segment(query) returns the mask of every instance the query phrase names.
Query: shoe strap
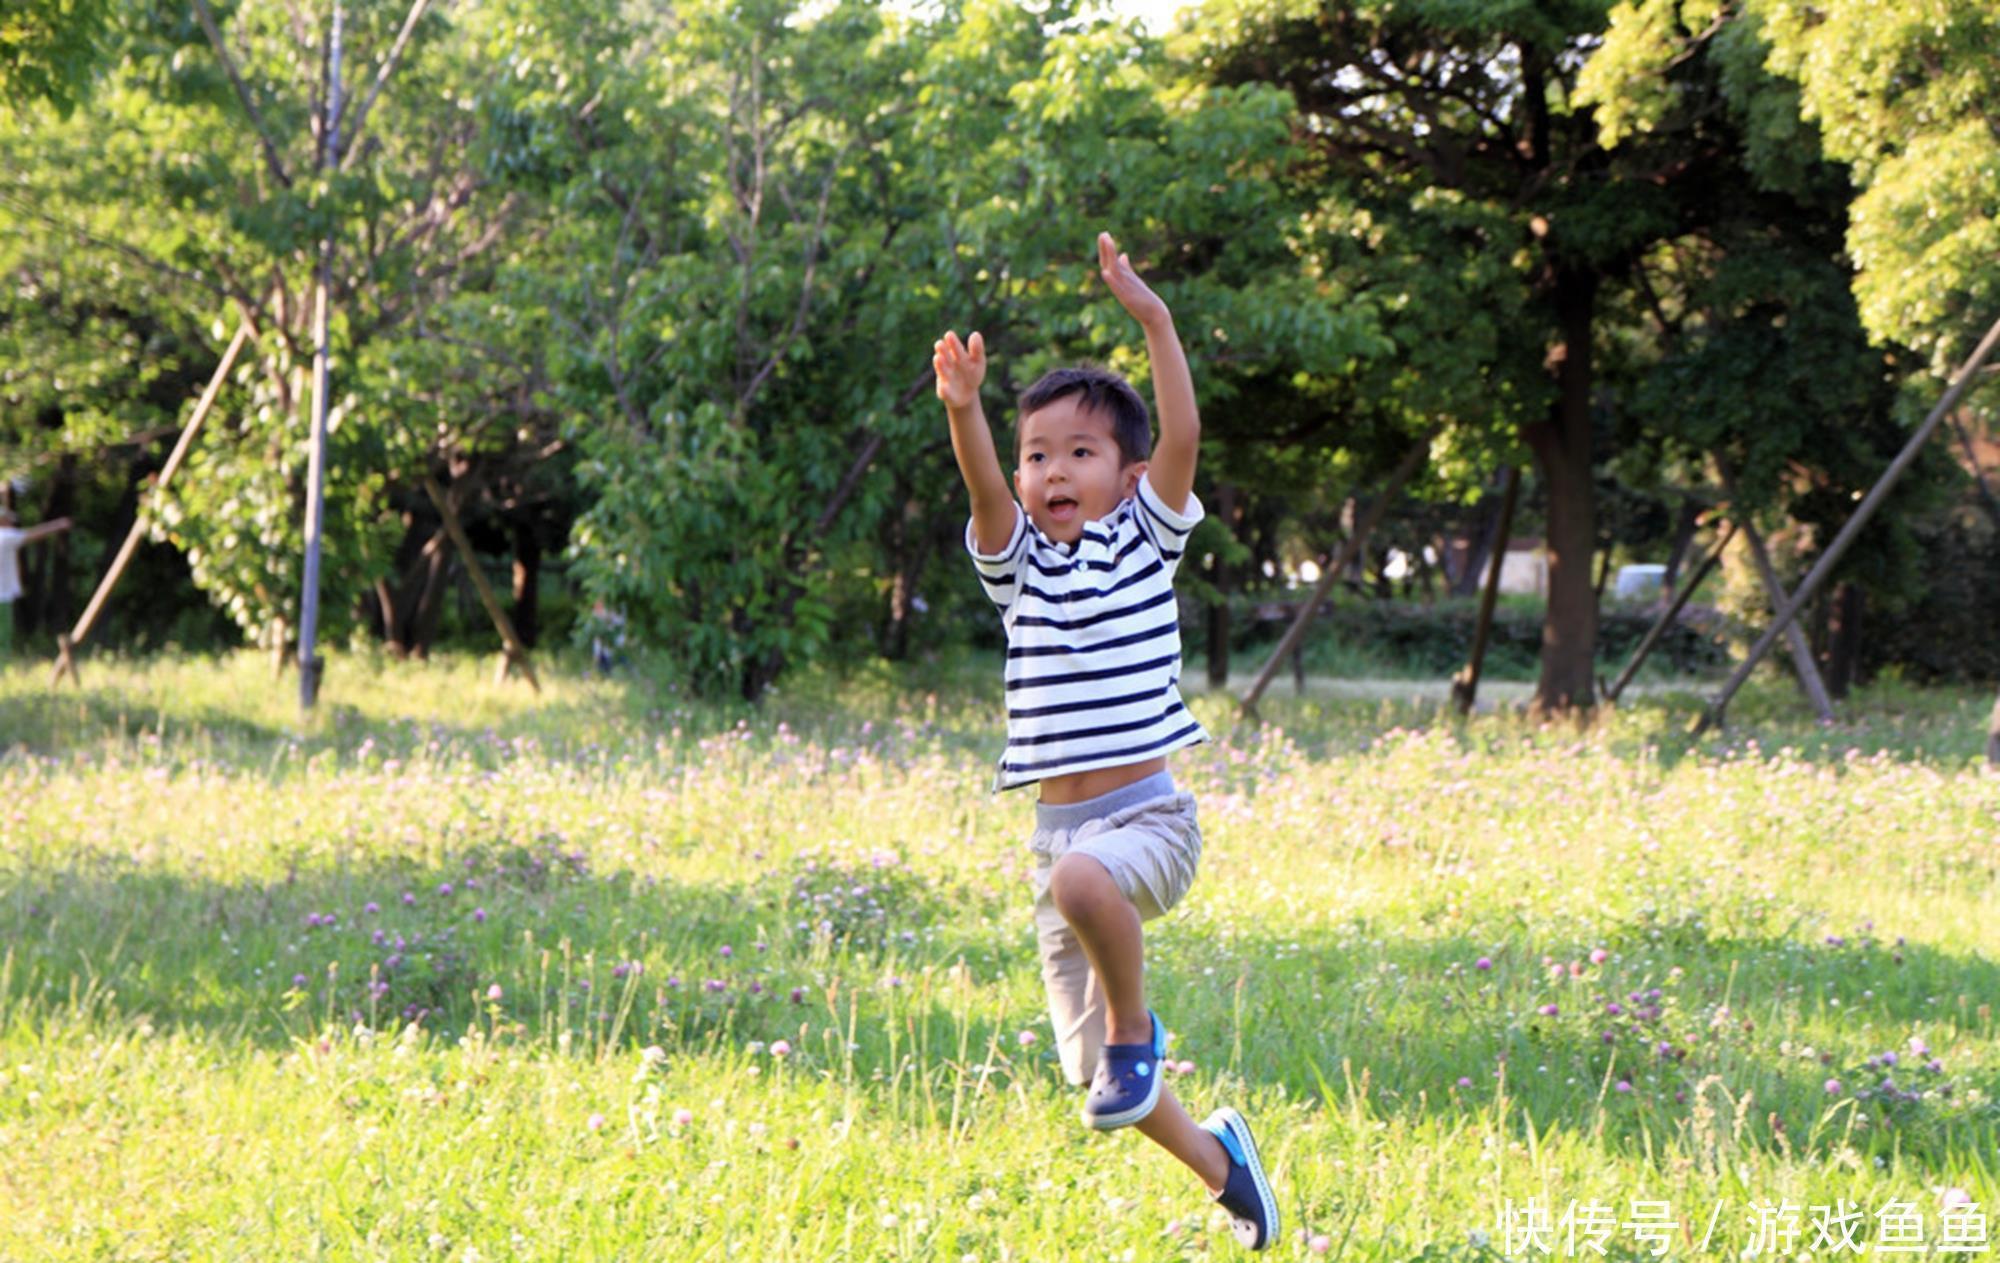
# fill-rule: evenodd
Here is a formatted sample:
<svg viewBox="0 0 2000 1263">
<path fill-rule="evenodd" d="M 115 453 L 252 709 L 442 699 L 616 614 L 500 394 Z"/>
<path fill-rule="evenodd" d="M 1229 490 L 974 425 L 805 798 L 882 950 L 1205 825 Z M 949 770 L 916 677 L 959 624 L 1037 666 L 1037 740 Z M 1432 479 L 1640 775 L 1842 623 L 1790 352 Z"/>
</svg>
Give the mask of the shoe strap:
<svg viewBox="0 0 2000 1263">
<path fill-rule="evenodd" d="M 1204 1129 L 1209 1130 L 1223 1145 L 1234 1165 L 1247 1167 L 1247 1158 L 1232 1129 L 1225 1123 L 1217 1123 L 1213 1126 L 1204 1125 Z"/>
</svg>

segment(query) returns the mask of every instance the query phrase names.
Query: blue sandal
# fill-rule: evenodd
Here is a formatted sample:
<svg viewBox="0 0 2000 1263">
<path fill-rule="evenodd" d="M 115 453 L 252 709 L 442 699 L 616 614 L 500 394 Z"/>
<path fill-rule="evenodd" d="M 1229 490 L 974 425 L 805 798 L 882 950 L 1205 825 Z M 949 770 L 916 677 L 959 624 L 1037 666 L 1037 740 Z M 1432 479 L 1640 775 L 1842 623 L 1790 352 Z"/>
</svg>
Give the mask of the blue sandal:
<svg viewBox="0 0 2000 1263">
<path fill-rule="evenodd" d="M 1254 1251 L 1266 1250 L 1276 1239 L 1280 1230 L 1279 1209 L 1247 1123 L 1238 1111 L 1226 1107 L 1217 1110 L 1199 1126 L 1220 1141 L 1229 1159 L 1229 1168 L 1224 1190 L 1213 1198 L 1228 1213 L 1236 1241 Z"/>
<path fill-rule="evenodd" d="M 1094 1130 L 1107 1131 L 1131 1125 L 1145 1119 L 1157 1105 L 1161 1087 L 1159 1065 L 1165 1051 L 1165 1032 L 1157 1016 L 1149 1011 L 1152 1028 L 1151 1042 L 1131 1044 L 1107 1044 L 1102 1047 L 1092 1084 L 1081 1113 L 1082 1124 Z"/>
</svg>

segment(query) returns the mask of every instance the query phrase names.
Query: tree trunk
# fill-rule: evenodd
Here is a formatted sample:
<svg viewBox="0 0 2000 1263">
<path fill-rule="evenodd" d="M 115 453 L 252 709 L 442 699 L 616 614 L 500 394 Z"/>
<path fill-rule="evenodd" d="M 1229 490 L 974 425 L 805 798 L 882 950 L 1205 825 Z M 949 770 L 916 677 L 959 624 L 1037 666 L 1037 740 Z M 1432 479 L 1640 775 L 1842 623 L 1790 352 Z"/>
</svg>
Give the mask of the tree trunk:
<svg viewBox="0 0 2000 1263">
<path fill-rule="evenodd" d="M 910 655 L 911 632 L 915 615 L 918 584 L 933 547 L 935 533 L 920 501 L 909 497 L 891 527 L 891 561 L 894 566 L 887 619 L 882 640 L 885 656 L 895 661 L 906 661 Z"/>
<path fill-rule="evenodd" d="M 1542 635 L 1541 669 L 1532 708 L 1545 714 L 1594 705 L 1593 673 L 1598 613 L 1591 566 L 1596 539 L 1590 410 L 1591 344 L 1596 278 L 1586 271 L 1558 269 L 1551 290 L 1563 340 L 1550 356 L 1559 389 L 1548 419 L 1528 427 L 1525 435 L 1534 453 L 1547 495 L 1548 596 Z"/>
<path fill-rule="evenodd" d="M 1475 704 L 1478 685 L 1488 644 L 1504 558 L 1519 497 L 1520 471 L 1518 466 L 1511 466 L 1508 473 L 1494 546 L 1497 556 L 1487 572 L 1474 632 L 1473 642 L 1466 664 L 1452 681 L 1451 695 L 1460 712 L 1469 714 Z"/>
<path fill-rule="evenodd" d="M 1989 722 L 1987 748 L 1987 759 L 1990 766 L 2000 770 L 2000 696 L 1996 696 L 1995 704 Z"/>
<path fill-rule="evenodd" d="M 452 554 L 441 527 L 436 535 L 436 546 L 427 549 L 420 566 L 420 579 L 415 598 L 402 603 L 408 611 L 403 630 L 403 645 L 409 656 L 427 659 L 429 649 L 436 640 L 442 615 Z"/>
<path fill-rule="evenodd" d="M 1858 677 L 1865 599 L 1862 589 L 1854 583 L 1844 582 L 1838 586 L 1830 601 L 1827 662 L 1825 681 L 1828 691 L 1833 698 L 1845 698 Z"/>
<path fill-rule="evenodd" d="M 542 550 L 532 520 L 523 518 L 514 524 L 514 558 L 512 570 L 512 608 L 509 616 L 517 636 L 523 646 L 534 649 L 538 641 L 538 592 Z"/>
<path fill-rule="evenodd" d="M 1450 594 L 1459 597 L 1470 597 L 1480 593 L 1490 560 L 1493 556 L 1500 530 L 1501 509 L 1499 498 L 1488 497 L 1479 511 L 1479 521 L 1468 550 L 1464 567 L 1451 579 Z"/>
<path fill-rule="evenodd" d="M 1206 611 L 1207 681 L 1212 689 L 1226 689 L 1230 671 L 1230 650 L 1231 614 L 1228 602 L 1235 580 L 1232 565 L 1218 553 L 1212 581 L 1219 598 L 1209 604 Z M 1215 512 L 1225 529 L 1234 530 L 1237 492 L 1233 485 L 1225 483 L 1216 487 Z"/>
<path fill-rule="evenodd" d="M 1661 601 L 1666 601 L 1677 590 L 1679 574 L 1697 531 L 1702 505 L 1694 496 L 1686 496 L 1682 501 L 1677 517 L 1676 526 L 1662 580 Z"/>
</svg>

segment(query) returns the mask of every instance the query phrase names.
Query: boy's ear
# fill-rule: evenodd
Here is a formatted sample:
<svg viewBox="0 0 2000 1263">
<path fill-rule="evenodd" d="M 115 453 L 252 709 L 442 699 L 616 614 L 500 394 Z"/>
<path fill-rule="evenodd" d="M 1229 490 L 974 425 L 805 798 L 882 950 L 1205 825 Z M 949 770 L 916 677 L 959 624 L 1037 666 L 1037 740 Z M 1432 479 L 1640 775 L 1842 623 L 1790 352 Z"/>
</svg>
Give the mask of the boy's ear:
<svg viewBox="0 0 2000 1263">
<path fill-rule="evenodd" d="M 1127 465 L 1122 472 L 1123 498 L 1129 498 L 1135 495 L 1138 482 L 1148 469 L 1149 461 L 1141 460 Z"/>
<path fill-rule="evenodd" d="M 1025 494 L 1023 486 L 1022 472 L 1018 464 L 1012 476 L 1017 498 L 1025 505 Z"/>
</svg>

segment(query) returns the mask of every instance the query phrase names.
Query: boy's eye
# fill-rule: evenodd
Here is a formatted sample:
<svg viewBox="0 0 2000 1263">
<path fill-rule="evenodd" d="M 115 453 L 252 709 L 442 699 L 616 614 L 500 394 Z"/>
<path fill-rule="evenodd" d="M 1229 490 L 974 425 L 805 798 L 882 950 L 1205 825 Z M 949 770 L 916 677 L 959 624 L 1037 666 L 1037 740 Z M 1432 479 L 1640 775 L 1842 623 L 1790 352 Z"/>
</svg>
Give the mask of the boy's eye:
<svg viewBox="0 0 2000 1263">
<path fill-rule="evenodd" d="M 1043 457 L 1041 453 L 1031 453 L 1028 457 L 1029 462 L 1032 463 L 1040 461 Z"/>
<path fill-rule="evenodd" d="M 1090 453 L 1090 449 L 1081 447 L 1074 450 L 1073 455 L 1080 457 L 1087 457 Z"/>
</svg>

